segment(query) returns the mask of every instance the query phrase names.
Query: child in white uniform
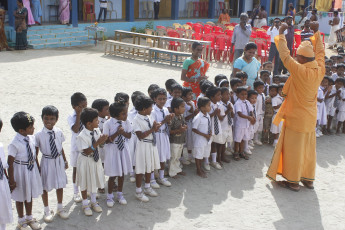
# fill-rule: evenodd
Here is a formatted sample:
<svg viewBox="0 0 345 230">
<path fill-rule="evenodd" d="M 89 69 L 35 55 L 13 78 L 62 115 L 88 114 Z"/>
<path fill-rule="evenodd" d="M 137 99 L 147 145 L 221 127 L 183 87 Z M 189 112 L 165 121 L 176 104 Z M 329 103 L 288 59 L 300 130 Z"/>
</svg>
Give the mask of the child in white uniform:
<svg viewBox="0 0 345 230">
<path fill-rule="evenodd" d="M 72 181 L 73 181 L 74 193 L 73 197 L 75 202 L 78 203 L 82 201 L 82 200 L 79 193 L 79 189 L 77 185 L 76 184 L 77 162 L 78 156 L 79 155 L 78 150 L 76 144 L 76 139 L 78 135 L 82 130 L 84 127 L 80 119 L 80 115 L 83 109 L 87 107 L 87 100 L 84 94 L 77 92 L 78 93 L 74 93 L 71 97 L 71 104 L 73 109 L 73 113 L 68 117 L 68 124 L 72 132 L 71 139 L 71 147 L 70 160 L 70 164 L 73 168 Z"/>
<path fill-rule="evenodd" d="M 196 110 L 194 102 L 192 101 L 193 97 L 193 93 L 191 88 L 184 87 L 182 93 L 182 98 L 185 102 L 185 107 L 184 118 L 187 124 L 186 141 L 187 154 L 183 154 L 182 164 L 188 165 L 192 162 L 195 163 L 192 153 L 193 146 L 192 133 L 192 122 L 195 115 L 197 111 Z"/>
<path fill-rule="evenodd" d="M 53 221 L 54 212 L 50 210 L 48 203 L 48 192 L 54 189 L 56 190 L 57 198 L 58 202 L 57 207 L 57 214 L 63 219 L 68 219 L 68 213 L 63 208 L 62 202 L 63 198 L 63 190 L 66 186 L 67 182 L 67 176 L 65 171 L 68 167 L 68 163 L 66 159 L 62 144 L 66 140 L 61 130 L 54 125 L 57 123 L 59 116 L 59 112 L 55 106 L 47 106 L 42 109 L 42 115 L 41 115 L 44 126 L 44 128 L 35 135 L 36 143 L 36 148 L 37 156 L 40 150 L 42 153 L 40 168 L 43 188 L 43 193 L 42 198 L 44 206 L 44 221 L 48 223 Z"/>
<path fill-rule="evenodd" d="M 252 114 L 255 119 L 255 124 L 251 124 L 249 129 L 250 131 L 250 135 L 249 146 L 250 144 L 253 148 L 254 147 L 254 143 L 253 140 L 255 132 L 255 127 L 257 122 L 257 106 L 256 108 L 258 93 L 254 90 L 249 90 L 248 93 L 248 100 L 250 103 L 252 107 L 251 109 L 253 110 Z"/>
<path fill-rule="evenodd" d="M 96 200 L 97 188 L 104 188 L 104 173 L 99 153 L 99 146 L 104 144 L 108 137 L 107 135 L 102 135 L 98 127 L 98 111 L 94 109 L 90 108 L 84 108 L 81 114 L 80 118 L 84 126 L 84 128 L 80 133 L 77 138 L 76 143 L 79 154 L 77 162 L 77 175 L 76 182 L 78 186 L 80 186 L 83 201 L 82 202 L 82 208 L 86 216 L 91 216 L 93 213 L 91 208 L 98 213 L 102 212 L 102 209 L 99 205 Z M 87 192 L 89 192 L 91 197 L 91 203 L 90 205 L 87 196 Z"/>
<path fill-rule="evenodd" d="M 168 98 L 164 106 L 165 107 L 166 107 L 171 114 L 171 102 L 173 98 L 180 98 L 182 94 L 182 89 L 183 89 L 181 85 L 177 83 L 176 83 L 171 86 L 172 92 L 171 96 L 172 96 L 169 100 Z M 153 99 L 154 101 L 154 98 Z"/>
<path fill-rule="evenodd" d="M 167 81 L 166 79 L 165 86 L 167 93 L 167 100 L 169 100 L 173 98 L 172 93 L 172 85 L 176 84 L 177 83 L 175 79 L 168 79 Z"/>
<path fill-rule="evenodd" d="M 164 176 L 164 171 L 166 162 L 170 159 L 171 155 L 170 151 L 169 130 L 168 124 L 170 123 L 174 115 L 169 113 L 168 109 L 164 106 L 166 103 L 167 97 L 166 90 L 162 88 L 158 88 L 152 92 L 152 96 L 154 99 L 155 104 L 151 113 L 151 119 L 156 122 L 162 124 L 158 130 L 155 134 L 157 143 L 157 147 L 159 155 L 160 163 L 161 167 L 159 171 L 159 176 L 158 183 L 159 183 L 170 188 L 171 184 Z M 155 180 L 153 172 L 151 178 L 151 187 L 155 189 L 160 187 Z M 173 93 L 174 95 L 176 85 L 173 85 Z"/>
<path fill-rule="evenodd" d="M 209 114 L 211 118 L 211 124 L 213 131 L 214 135 L 212 136 L 211 153 L 211 166 L 217 169 L 222 169 L 222 167 L 219 162 L 220 162 L 221 154 L 222 134 L 221 124 L 220 123 L 223 118 L 224 120 L 224 114 L 220 114 L 220 105 L 218 104 L 221 100 L 221 92 L 220 88 L 214 86 L 209 88 L 206 92 L 206 96 L 211 100 L 211 110 Z M 209 171 L 210 169 L 208 161 L 208 159 L 205 159 L 205 170 Z"/>
<path fill-rule="evenodd" d="M 210 155 L 212 139 L 211 138 L 213 134 L 211 123 L 211 117 L 208 115 L 211 110 L 211 102 L 209 98 L 205 97 L 200 97 L 197 103 L 200 112 L 194 117 L 193 122 L 192 128 L 193 134 L 193 142 L 194 146 L 193 151 L 193 155 L 195 159 L 196 165 L 196 171 L 197 175 L 203 178 L 207 177 L 205 172 L 201 166 L 203 159 L 209 158 Z"/>
<path fill-rule="evenodd" d="M 127 120 L 128 108 L 127 104 L 123 101 L 119 101 L 111 104 L 109 109 L 111 118 L 104 124 L 103 134 L 108 135 L 107 143 L 104 148 L 105 150 L 105 162 L 104 167 L 105 175 L 109 177 L 108 185 L 107 206 L 111 208 L 114 206 L 113 193 L 114 181 L 115 177 L 118 177 L 117 200 L 119 203 L 124 205 L 128 203 L 127 202 L 124 197 L 122 192 L 124 180 L 124 176 L 134 171 L 133 169 L 130 152 L 129 143 L 127 140 L 131 138 L 132 127 L 129 121 Z"/>
<path fill-rule="evenodd" d="M 345 96 L 345 78 L 338 78 L 340 79 L 336 82 L 339 84 L 342 84 L 343 86 L 344 87 L 340 88 L 339 92 L 336 99 L 337 99 L 338 107 L 337 106 L 338 111 L 337 118 L 338 123 L 337 124 L 337 134 L 341 133 L 340 132 L 341 127 L 342 129 L 342 133 L 345 134 Z"/>
<path fill-rule="evenodd" d="M 262 143 L 260 140 L 262 134 L 263 128 L 263 123 L 265 112 L 265 103 L 266 97 L 264 92 L 265 88 L 265 85 L 263 81 L 259 80 L 258 80 L 254 82 L 254 90 L 258 93 L 256 105 L 255 106 L 257 115 L 256 120 L 256 122 L 254 128 L 254 144 L 258 145 L 262 145 Z"/>
<path fill-rule="evenodd" d="M 336 108 L 334 107 L 334 103 L 337 90 L 333 80 L 329 77 L 325 77 L 323 78 L 328 80 L 328 85 L 326 89 L 325 90 L 325 103 L 327 114 L 327 121 L 326 134 L 331 134 L 331 127 L 333 119 L 334 115 L 335 117 Z"/>
<path fill-rule="evenodd" d="M 274 110 L 274 114 L 272 118 L 272 123 L 270 131 L 274 135 L 274 139 L 273 146 L 276 146 L 278 139 L 282 126 L 282 122 L 278 125 L 280 126 L 276 126 L 273 122 L 278 111 L 283 101 L 282 100 L 278 93 L 278 85 L 274 84 L 271 85 L 269 90 L 270 96 L 272 99 L 272 106 Z"/>
<path fill-rule="evenodd" d="M 201 93 L 199 95 L 196 99 L 196 104 L 197 102 L 199 99 L 199 98 L 207 96 L 206 95 L 206 93 L 207 89 L 214 86 L 209 80 L 204 79 L 200 81 L 199 86 L 200 84 L 200 89 Z"/>
<path fill-rule="evenodd" d="M 1 206 L 0 213 L 0 230 L 5 230 L 6 228 L 6 224 L 12 223 L 13 221 L 12 205 L 11 198 L 11 193 L 9 187 L 6 171 L 5 171 L 8 167 L 7 160 L 6 162 L 5 154 L 2 143 L 0 143 L 0 202 Z M 0 118 L 0 133 L 2 128 L 3 124 L 2 120 Z"/>
<path fill-rule="evenodd" d="M 43 192 L 42 184 L 37 161 L 35 147 L 35 137 L 32 135 L 34 131 L 34 118 L 29 114 L 25 112 L 19 112 L 14 114 L 11 120 L 11 124 L 13 128 L 17 133 L 8 148 L 8 163 L 9 167 L 8 172 L 10 188 L 12 191 L 11 198 L 15 201 L 18 215 L 18 229 L 25 229 L 29 226 L 33 229 L 41 229 L 40 224 L 32 216 L 32 198 L 38 198 Z M 25 205 L 26 217 L 24 217 L 24 207 Z"/>
<path fill-rule="evenodd" d="M 136 116 L 133 121 L 133 129 L 136 134 L 137 138 L 136 153 L 136 163 L 135 167 L 136 175 L 136 198 L 143 202 L 147 202 L 150 200 L 144 194 L 154 197 L 159 195 L 152 189 L 150 184 L 151 174 L 155 169 L 160 169 L 160 163 L 159 156 L 156 144 L 156 136 L 155 132 L 159 130 L 160 124 L 152 120 L 149 115 L 151 114 L 152 110 L 153 100 L 146 96 L 138 96 L 135 101 L 135 109 L 139 112 Z M 142 191 L 141 185 L 142 185 L 143 174 L 145 174 L 145 184 L 144 193 Z"/>
<path fill-rule="evenodd" d="M 325 80 L 324 79 L 321 83 L 321 85 L 318 90 L 317 101 L 317 120 L 316 133 L 316 137 L 319 137 L 323 135 L 322 131 L 327 123 L 327 112 L 324 99 L 325 97 L 322 84 L 323 85 Z M 318 129 L 318 127 L 319 125 L 320 129 Z"/>
<path fill-rule="evenodd" d="M 255 124 L 255 119 L 253 115 L 253 108 L 250 103 L 247 99 L 247 95 L 248 95 L 246 87 L 237 87 L 237 95 L 239 99 L 234 105 L 235 109 L 235 123 L 234 136 L 235 148 L 233 156 L 234 160 L 238 161 L 241 158 L 239 157 L 249 160 L 249 158 L 244 151 L 245 151 L 245 142 L 249 140 L 249 126 Z"/>
</svg>

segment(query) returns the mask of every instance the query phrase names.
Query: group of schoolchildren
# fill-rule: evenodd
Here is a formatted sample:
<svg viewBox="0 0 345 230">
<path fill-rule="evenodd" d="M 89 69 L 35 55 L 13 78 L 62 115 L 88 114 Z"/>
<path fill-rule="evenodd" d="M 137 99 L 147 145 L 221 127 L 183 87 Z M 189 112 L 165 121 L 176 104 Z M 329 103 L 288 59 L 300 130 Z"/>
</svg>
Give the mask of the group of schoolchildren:
<svg viewBox="0 0 345 230">
<path fill-rule="evenodd" d="M 70 165 L 73 169 L 74 202 L 82 204 L 83 213 L 87 216 L 103 211 L 97 200 L 98 193 L 105 193 L 105 182 L 104 175 L 108 177 L 106 206 L 110 208 L 117 202 L 122 205 L 128 204 L 123 193 L 124 176 L 129 174 L 129 180 L 136 185 L 135 195 L 138 200 L 148 203 L 150 197 L 158 196 L 156 190 L 162 185 L 168 187 L 172 186 L 166 176 L 177 178 L 186 175 L 183 171 L 183 165 L 196 164 L 196 174 L 203 178 L 207 177 L 205 171 L 210 171 L 210 166 L 221 171 L 224 162 L 229 163 L 229 154 L 236 161 L 243 159 L 248 160 L 254 145 L 271 144 L 276 145 L 282 125 L 277 126 L 272 123 L 284 99 L 282 89 L 289 76 L 284 75 L 272 76 L 272 62 L 265 62 L 252 89 L 246 86 L 248 75 L 244 72 L 237 72 L 229 82 L 225 75 L 216 75 L 214 84 L 208 80 L 200 81 L 201 94 L 194 100 L 191 88 L 184 88 L 173 79 L 166 80 L 165 89 L 155 84 L 149 85 L 147 97 L 142 91 L 132 92 L 131 99 L 134 106 L 129 112 L 130 97 L 125 93 L 117 93 L 112 104 L 102 98 L 93 101 L 91 108 L 87 107 L 87 100 L 84 94 L 77 92 L 71 96 L 72 113 L 68 118 L 68 123 L 72 132 L 70 162 L 66 160 L 65 153 L 62 146 L 65 139 L 61 129 L 55 126 L 59 118 L 59 110 L 53 106 L 47 106 L 42 109 L 41 119 L 44 125 L 43 129 L 34 134 L 35 119 L 27 112 L 17 112 L 12 116 L 11 125 L 17 133 L 8 147 L 8 160 L 6 161 L 2 143 L 0 148 L 0 230 L 5 229 L 7 223 L 12 223 L 12 207 L 11 199 L 16 202 L 19 229 L 41 229 L 40 223 L 32 216 L 32 198 L 42 197 L 44 208 L 44 221 L 48 223 L 53 221 L 55 215 L 48 205 L 48 192 L 56 189 L 57 205 L 56 215 L 68 220 L 68 212 L 63 209 L 63 190 L 68 182 L 65 171 Z M 332 122 L 336 121 L 336 132 L 345 132 L 345 80 L 344 76 L 345 66 L 341 55 L 326 59 L 326 75 L 321 84 L 317 98 L 318 102 L 318 121 L 316 125 L 317 133 L 332 134 Z M 41 151 L 41 163 L 37 161 Z M 3 126 L 0 119 L 0 131 Z"/>
</svg>

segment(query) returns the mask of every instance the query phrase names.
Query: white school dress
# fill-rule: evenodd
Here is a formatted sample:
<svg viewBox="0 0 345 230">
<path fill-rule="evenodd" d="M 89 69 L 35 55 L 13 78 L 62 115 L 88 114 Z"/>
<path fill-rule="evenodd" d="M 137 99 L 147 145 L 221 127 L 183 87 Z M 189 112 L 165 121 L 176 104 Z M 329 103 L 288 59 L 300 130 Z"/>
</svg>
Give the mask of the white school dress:
<svg viewBox="0 0 345 230">
<path fill-rule="evenodd" d="M 134 131 L 133 131 L 132 132 L 131 138 L 128 141 L 130 150 L 131 158 L 133 167 L 135 167 L 136 155 L 136 147 L 137 137 Z M 134 119 L 138 112 L 134 109 L 136 108 L 132 108 L 128 114 L 128 116 L 127 118 L 131 125 L 132 129 L 133 130 L 133 124 Z"/>
<path fill-rule="evenodd" d="M 254 133 L 261 132 L 263 131 L 263 122 L 265 111 L 265 94 L 263 93 L 257 95 L 257 101 L 255 105 L 257 117 L 256 115 L 256 122 L 254 126 Z"/>
<path fill-rule="evenodd" d="M 193 116 L 191 119 L 187 120 L 186 121 L 187 125 L 186 142 L 186 146 L 188 150 L 192 150 L 193 148 L 192 130 L 192 126 Z M 192 113 L 189 112 L 191 108 L 191 106 L 186 103 L 185 104 L 185 108 L 184 117 L 186 120 L 186 117 L 190 116 Z M 195 105 L 193 101 L 191 101 L 191 104 L 193 108 L 193 114 L 195 110 Z"/>
<path fill-rule="evenodd" d="M 197 159 L 201 159 L 206 158 L 210 156 L 211 147 L 212 139 L 208 140 L 204 137 L 200 135 L 193 132 L 193 141 L 194 145 L 193 150 L 193 157 Z M 194 117 L 193 122 L 193 129 L 195 129 L 202 133 L 207 134 L 213 135 L 213 132 L 211 122 L 211 118 L 208 113 L 204 114 L 201 111 Z"/>
<path fill-rule="evenodd" d="M 318 92 L 317 98 L 323 100 L 322 102 L 317 102 L 317 121 L 318 125 L 327 125 L 327 111 L 326 106 L 324 101 L 325 96 L 323 91 L 321 87 L 319 87 Z"/>
<path fill-rule="evenodd" d="M 345 98 L 345 89 L 343 88 L 342 87 L 339 99 L 339 103 L 338 108 L 339 111 L 337 115 L 337 121 L 340 122 L 344 122 L 345 120 L 345 100 L 344 102 Z"/>
<path fill-rule="evenodd" d="M 16 183 L 16 187 L 13 191 L 11 195 L 14 201 L 22 202 L 26 201 L 30 203 L 32 198 L 38 198 L 43 192 L 41 177 L 36 163 L 35 137 L 33 135 L 23 136 L 20 134 L 18 132 L 8 147 L 8 155 L 16 158 L 13 164 L 13 168 L 14 179 Z M 32 170 L 28 170 L 28 161 L 27 142 L 23 141 L 28 137 L 30 147 L 33 157 L 33 161 L 31 162 L 34 166 Z"/>
<path fill-rule="evenodd" d="M 327 114 L 328 116 L 332 116 L 332 118 L 335 114 L 336 108 L 334 107 L 334 103 L 335 97 L 333 97 L 325 99 L 325 103 Z M 333 85 L 330 94 L 329 92 L 329 96 L 336 94 L 337 90 L 336 91 L 335 85 Z"/>
<path fill-rule="evenodd" d="M 151 173 L 155 170 L 160 168 L 160 162 L 157 147 L 153 142 L 154 137 L 152 133 L 145 138 L 141 140 L 137 138 L 136 147 L 136 163 L 135 168 L 136 174 L 140 174 Z M 138 113 L 133 121 L 133 128 L 134 132 L 139 132 L 137 131 L 143 132 L 148 131 L 153 126 L 153 122 L 149 116 L 143 116 Z"/>
<path fill-rule="evenodd" d="M 218 143 L 219 144 L 223 144 L 222 131 L 221 125 L 218 116 L 214 116 L 212 117 L 211 118 L 211 124 L 213 131 L 212 142 Z M 220 106 L 218 103 L 213 104 L 215 103 L 211 102 L 211 111 L 208 113 L 210 114 L 214 112 L 216 108 L 217 109 L 221 107 Z"/>
<path fill-rule="evenodd" d="M 76 144 L 76 139 L 79 134 L 84 127 L 81 123 L 81 126 L 78 133 L 75 133 L 72 129 L 76 121 L 76 115 L 75 109 L 72 114 L 68 116 L 68 124 L 72 133 L 71 136 L 71 148 L 70 160 L 70 164 L 72 167 L 76 167 L 77 165 L 77 161 L 79 153 Z"/>
<path fill-rule="evenodd" d="M 55 127 L 51 130 L 44 128 L 35 135 L 36 147 L 38 147 L 42 154 L 40 166 L 41 168 L 41 174 L 43 190 L 48 191 L 55 189 L 65 188 L 67 183 L 67 176 L 65 170 L 65 163 L 62 154 L 62 148 L 63 150 L 62 144 L 65 140 L 64 136 L 62 132 L 59 128 Z M 52 158 L 50 143 L 50 134 L 47 132 L 55 132 L 53 134 L 56 147 L 59 155 L 56 159 Z"/>
<path fill-rule="evenodd" d="M 248 100 L 243 101 L 239 99 L 235 104 L 234 106 L 235 110 L 235 122 L 234 137 L 234 141 L 238 143 L 241 143 L 242 141 L 246 141 L 250 139 L 250 121 L 247 119 L 240 117 L 238 113 L 240 112 L 244 115 L 249 116 L 250 114 L 253 110 L 253 108 Z"/>
<path fill-rule="evenodd" d="M 83 154 L 83 150 L 91 147 L 92 143 L 92 136 L 91 134 L 93 131 L 95 140 L 96 142 L 100 137 L 101 133 L 99 128 L 95 129 L 91 131 L 85 128 L 80 132 L 77 138 L 76 142 L 79 153 L 77 164 L 77 172 L 76 183 L 80 188 L 81 192 L 86 190 L 91 193 L 97 193 L 98 188 L 104 188 L 104 172 L 101 160 L 100 158 L 97 162 L 94 160 L 93 153 L 87 157 Z M 98 148 L 99 151 L 99 147 Z"/>
<path fill-rule="evenodd" d="M 279 134 L 281 130 L 282 126 L 282 124 L 284 123 L 280 122 L 279 126 L 276 126 L 276 125 L 272 123 L 270 130 L 273 134 Z M 272 107 L 274 107 L 282 104 L 283 102 L 282 98 L 278 95 L 273 98 L 272 99 Z M 272 118 L 272 122 L 273 122 L 277 113 L 279 109 L 278 107 L 278 109 L 274 109 L 274 114 Z"/>
<path fill-rule="evenodd" d="M 160 162 L 165 162 L 169 160 L 171 156 L 170 147 L 169 133 L 169 129 L 167 124 L 163 124 L 155 134 L 156 135 L 157 147 L 159 155 Z M 156 121 L 158 123 L 163 121 L 166 116 L 170 114 L 167 108 L 165 107 L 164 106 L 161 110 L 157 105 L 154 105 L 151 113 L 151 117 L 152 121 Z"/>
<path fill-rule="evenodd" d="M 233 134 L 232 130 L 233 120 L 231 116 L 231 113 L 229 113 L 229 114 L 225 116 L 223 120 L 221 121 L 222 135 L 222 141 L 224 145 L 227 142 L 232 142 L 233 140 Z M 221 101 L 220 104 L 221 115 L 224 116 L 226 111 L 228 110 L 228 106 L 230 103 L 230 105 L 233 109 L 233 106 L 231 102 L 229 101 L 226 103 L 225 103 Z"/>
<path fill-rule="evenodd" d="M 249 134 L 250 134 L 249 136 L 251 141 L 254 137 L 255 131 L 255 126 L 257 122 L 257 120 L 256 121 L 256 123 L 254 125 L 250 124 L 249 130 Z M 254 104 L 250 104 L 251 108 L 252 112 L 253 110 L 253 115 L 255 119 L 257 119 L 257 117 L 256 105 Z"/>
<path fill-rule="evenodd" d="M 130 152 L 129 144 L 127 140 L 124 136 L 117 136 L 113 142 L 109 143 L 104 146 L 105 153 L 104 172 L 106 176 L 112 177 L 126 175 L 134 171 L 133 170 Z M 120 121 L 114 118 L 110 118 L 104 125 L 103 134 L 110 136 L 117 132 L 121 122 L 121 126 L 122 126 L 125 132 L 130 133 L 132 132 L 132 128 L 129 121 L 124 121 Z M 123 141 L 123 150 L 118 149 L 120 137 Z"/>
<path fill-rule="evenodd" d="M 1 205 L 0 212 L 0 225 L 3 224 L 8 224 L 13 222 L 12 204 L 11 199 L 11 194 L 7 178 L 6 177 L 4 173 L 3 175 L 3 179 L 0 179 L 0 207 Z M 0 143 L 0 165 L 1 163 L 4 170 L 8 168 L 7 159 L 6 161 L 3 145 L 4 144 Z"/>
<path fill-rule="evenodd" d="M 101 132 L 102 134 L 103 132 L 103 128 L 104 124 L 107 120 L 106 118 L 98 117 L 99 124 L 98 126 Z M 104 159 L 105 151 L 103 147 L 101 145 L 99 148 L 100 157 L 103 164 L 104 163 Z"/>
</svg>

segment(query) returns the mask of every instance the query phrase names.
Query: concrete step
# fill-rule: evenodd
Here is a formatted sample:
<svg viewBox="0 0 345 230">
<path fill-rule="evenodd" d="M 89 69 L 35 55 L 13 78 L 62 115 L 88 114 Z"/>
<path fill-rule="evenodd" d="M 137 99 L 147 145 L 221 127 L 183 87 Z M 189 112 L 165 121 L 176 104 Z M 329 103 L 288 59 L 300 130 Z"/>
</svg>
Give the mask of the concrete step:
<svg viewBox="0 0 345 230">
<path fill-rule="evenodd" d="M 83 31 L 70 32 L 56 33 L 40 34 L 36 34 L 28 35 L 28 40 L 37 39 L 43 39 L 58 38 L 69 37 L 76 36 L 74 37 L 87 35 L 87 31 L 81 30 Z"/>
<path fill-rule="evenodd" d="M 53 43 L 61 43 L 74 41 L 81 40 L 79 41 L 84 41 L 89 39 L 87 35 L 85 36 L 68 37 L 58 38 L 40 39 L 29 39 L 28 42 L 30 45 L 33 44 Z"/>
<path fill-rule="evenodd" d="M 76 28 L 70 27 L 72 28 L 68 28 L 46 29 L 37 29 L 39 30 L 33 29 L 29 29 L 27 33 L 27 35 L 31 35 L 44 34 L 58 33 L 71 32 L 77 32 L 84 31 L 84 29 L 82 28 Z"/>
<path fill-rule="evenodd" d="M 62 42 L 57 42 L 47 43 L 35 44 L 31 44 L 30 43 L 29 48 L 36 49 L 52 48 L 67 47 L 76 46 L 80 46 L 93 45 L 94 43 L 94 41 L 90 40 L 74 40 L 76 41 Z"/>
</svg>

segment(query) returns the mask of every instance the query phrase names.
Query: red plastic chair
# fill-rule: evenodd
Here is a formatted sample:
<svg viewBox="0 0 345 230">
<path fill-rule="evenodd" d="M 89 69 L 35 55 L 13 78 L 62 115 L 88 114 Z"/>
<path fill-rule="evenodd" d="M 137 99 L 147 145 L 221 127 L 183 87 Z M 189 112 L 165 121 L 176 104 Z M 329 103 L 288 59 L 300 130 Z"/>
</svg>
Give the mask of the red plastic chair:
<svg viewBox="0 0 345 230">
<path fill-rule="evenodd" d="M 294 34 L 294 38 L 293 51 L 293 55 L 296 56 L 296 53 L 297 49 L 301 43 L 301 35 L 299 34 Z"/>
<path fill-rule="evenodd" d="M 166 30 L 166 27 L 164 26 L 156 26 L 156 29 L 162 29 Z"/>
<path fill-rule="evenodd" d="M 235 26 L 239 24 L 237 23 L 230 23 L 231 26 L 235 27 Z"/>
<path fill-rule="evenodd" d="M 193 33 L 192 35 L 192 39 L 195 40 L 201 40 L 202 38 L 202 34 L 200 33 Z"/>
<path fill-rule="evenodd" d="M 261 61 L 261 65 L 262 64 L 268 60 L 268 52 L 267 47 L 268 47 L 265 41 L 260 39 L 256 39 L 255 41 L 255 45 L 256 44 L 258 48 L 257 50 L 257 54 Z"/>
<path fill-rule="evenodd" d="M 200 17 L 200 11 L 201 13 L 200 8 L 200 2 L 193 2 L 193 17 L 196 17 L 197 12 L 198 13 L 198 17 Z"/>
<path fill-rule="evenodd" d="M 191 22 L 187 22 L 186 24 L 191 26 L 193 29 L 193 23 Z"/>
<path fill-rule="evenodd" d="M 226 30 L 224 31 L 226 35 L 231 36 L 233 35 L 233 30 Z"/>
<path fill-rule="evenodd" d="M 211 41 L 211 46 L 207 46 L 205 47 L 206 49 L 206 60 L 208 60 L 208 59 L 212 61 L 212 54 L 214 54 L 215 40 L 215 36 L 212 34 L 205 34 L 202 36 L 202 40 L 207 41 Z"/>
<path fill-rule="evenodd" d="M 92 24 L 93 20 L 97 20 L 96 19 L 94 8 L 94 4 L 90 2 L 85 2 L 84 5 L 85 5 L 85 9 L 86 21 L 88 20 L 88 16 L 90 15 L 90 20 Z"/>
<path fill-rule="evenodd" d="M 320 32 L 320 36 L 321 35 L 323 39 L 323 44 L 325 49 L 325 34 L 322 32 Z"/>
<path fill-rule="evenodd" d="M 262 26 L 261 28 L 267 31 L 270 27 L 271 26 Z"/>
<path fill-rule="evenodd" d="M 213 32 L 213 27 L 207 24 L 204 26 L 204 34 L 208 34 Z"/>
<path fill-rule="evenodd" d="M 169 48 L 167 49 L 172 50 L 178 51 L 177 50 L 177 48 L 181 46 L 181 44 L 179 42 L 171 41 L 169 43 Z M 178 32 L 174 31 L 170 30 L 172 31 L 168 31 L 167 34 L 170 37 L 180 38 L 180 34 Z"/>
<path fill-rule="evenodd" d="M 213 26 L 214 32 L 223 32 L 223 31 L 222 27 L 218 26 L 214 26 L 214 28 Z"/>
<path fill-rule="evenodd" d="M 250 37 L 251 41 L 254 41 L 257 36 L 257 33 L 253 31 L 254 32 L 252 32 Z"/>
<path fill-rule="evenodd" d="M 196 23 L 194 24 L 193 25 L 193 30 L 197 33 L 201 33 L 202 35 L 203 31 L 203 26 L 200 24 Z"/>
</svg>

